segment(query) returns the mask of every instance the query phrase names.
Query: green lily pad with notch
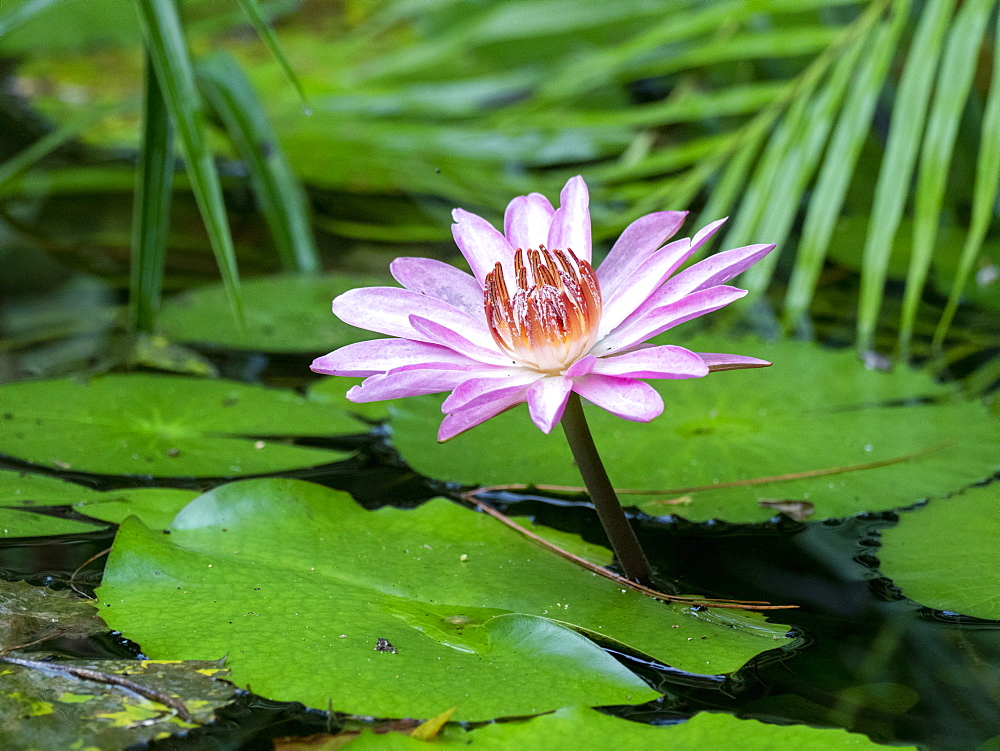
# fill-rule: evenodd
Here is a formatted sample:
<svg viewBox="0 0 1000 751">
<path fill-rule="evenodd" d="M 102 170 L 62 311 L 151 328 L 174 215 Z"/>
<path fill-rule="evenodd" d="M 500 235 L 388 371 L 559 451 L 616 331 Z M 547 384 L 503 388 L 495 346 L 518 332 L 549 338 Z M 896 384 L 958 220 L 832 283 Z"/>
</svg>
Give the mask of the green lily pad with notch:
<svg viewBox="0 0 1000 751">
<path fill-rule="evenodd" d="M 120 749 L 185 732 L 215 719 L 215 710 L 230 702 L 237 690 L 224 680 L 226 672 L 217 661 L 194 663 L 122 660 L 70 661 L 50 663 L 52 670 L 41 670 L 20 665 L 0 663 L 0 723 L 6 748 L 43 751 L 49 749 Z M 128 690 L 97 679 L 102 674 L 119 677 L 181 701 L 194 722 L 182 720 L 172 708 Z M 93 680 L 57 671 L 62 666 L 92 671 Z"/>
<path fill-rule="evenodd" d="M 593 634 L 692 673 L 713 674 L 734 671 L 758 653 L 787 644 L 786 627 L 770 624 L 761 616 L 667 605 L 618 586 L 544 550 L 492 518 L 438 498 L 412 510 L 365 511 L 344 493 L 301 481 L 274 478 L 234 482 L 205 493 L 183 509 L 172 522 L 169 535 L 153 532 L 133 518 L 120 526 L 98 594 L 101 614 L 113 628 L 139 643 L 145 654 L 161 659 L 213 659 L 227 654 L 234 681 L 270 698 L 358 714 L 386 717 L 430 717 L 457 704 L 455 719 L 471 721 L 554 710 L 567 704 L 640 704 L 659 695 L 577 631 Z"/>
<path fill-rule="evenodd" d="M 550 714 L 523 721 L 492 724 L 468 731 L 450 725 L 434 742 L 435 747 L 503 750 L 514 749 L 574 748 L 589 751 L 643 751 L 662 748 L 677 751 L 732 748 L 736 737 L 740 751 L 774 751 L 778 749 L 795 749 L 799 751 L 833 751 L 843 749 L 885 749 L 863 735 L 843 730 L 769 724 L 750 719 L 740 719 L 726 714 L 702 712 L 682 723 L 665 726 L 649 725 L 609 716 L 585 707 L 567 707 Z M 380 750 L 407 751 L 429 748 L 426 742 L 398 733 L 376 734 L 367 729 L 356 739 L 342 747 L 353 751 Z"/>
<path fill-rule="evenodd" d="M 881 572 L 892 580 L 908 598 L 929 607 L 984 619 L 1000 620 L 1000 553 L 997 548 L 1000 537 L 1000 483 L 995 482 L 984 487 L 971 488 L 959 495 L 934 500 L 923 507 L 902 513 L 896 526 L 883 531 L 879 555 Z"/>
<path fill-rule="evenodd" d="M 282 353 L 313 353 L 317 356 L 347 344 L 373 338 L 373 333 L 345 324 L 330 311 L 333 298 L 346 291 L 359 287 L 394 284 L 383 277 L 341 275 L 319 277 L 297 276 L 276 276 L 252 278 L 241 282 L 246 326 L 241 330 L 230 313 L 226 292 L 221 283 L 207 286 L 182 294 L 167 301 L 158 319 L 161 331 L 167 336 L 185 342 L 227 348 Z"/>
<path fill-rule="evenodd" d="M 68 379 L 21 382 L 0 386 L 0 453 L 46 467 L 116 475 L 225 477 L 276 472 L 342 460 L 345 452 L 292 445 L 291 438 L 303 436 L 324 436 L 365 432 L 365 426 L 334 405 L 315 403 L 291 392 L 224 381 L 171 376 L 135 374 L 103 376 L 84 382 Z"/>
<path fill-rule="evenodd" d="M 906 506 L 927 497 L 950 493 L 993 474 L 1000 466 L 1000 437 L 995 418 L 980 402 L 962 401 L 924 374 L 902 368 L 891 374 L 865 370 L 849 351 L 833 351 L 802 342 L 769 343 L 701 337 L 681 343 L 697 352 L 739 352 L 773 361 L 771 368 L 713 373 L 702 379 L 649 382 L 664 396 L 665 412 L 649 424 L 627 422 L 588 404 L 587 416 L 612 482 L 617 488 L 655 490 L 654 495 L 621 497 L 651 515 L 674 513 L 694 521 L 718 518 L 734 522 L 761 522 L 775 515 L 772 509 L 759 507 L 759 500 L 804 501 L 814 504 L 814 518 L 821 519 Z M 527 484 L 580 485 L 581 481 L 560 428 L 545 436 L 531 423 L 524 405 L 500 415 L 441 445 L 435 441 L 442 398 L 433 396 L 392 401 L 392 441 L 412 468 L 431 477 L 470 485 Z M 668 503 L 678 496 L 689 496 L 684 505 Z"/>
</svg>

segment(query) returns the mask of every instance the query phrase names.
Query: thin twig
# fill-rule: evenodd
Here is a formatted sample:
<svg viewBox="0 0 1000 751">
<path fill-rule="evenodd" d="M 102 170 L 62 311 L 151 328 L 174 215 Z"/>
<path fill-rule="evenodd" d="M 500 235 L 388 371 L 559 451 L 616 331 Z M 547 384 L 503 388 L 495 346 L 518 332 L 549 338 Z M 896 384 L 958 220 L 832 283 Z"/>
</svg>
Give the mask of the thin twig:
<svg viewBox="0 0 1000 751">
<path fill-rule="evenodd" d="M 81 564 L 72 572 L 69 583 L 74 592 L 83 597 L 90 597 L 85 593 L 78 589 L 75 584 L 75 579 L 78 573 L 87 565 L 102 556 L 106 555 L 110 552 L 111 548 L 109 547 L 93 555 Z"/>
<path fill-rule="evenodd" d="M 707 485 L 668 489 L 615 489 L 619 495 L 676 495 L 720 489 L 776 483 L 879 468 L 916 459 L 954 445 L 954 441 L 948 441 L 902 456 L 860 464 L 850 465 L 732 481 Z M 487 485 L 469 492 L 477 494 L 498 491 L 524 491 L 534 489 L 551 492 L 576 493 L 585 492 L 586 488 L 579 486 L 536 484 L 522 484 Z M 671 504 L 671 501 L 653 501 L 653 503 Z"/>
<path fill-rule="evenodd" d="M 51 671 L 68 675 L 82 679 L 115 686 L 129 690 L 145 698 L 163 705 L 174 711 L 181 720 L 191 723 L 196 722 L 182 701 L 174 697 L 139 684 L 118 675 L 95 670 L 57 663 L 32 660 L 4 655 L 0 655 L 1 661 L 31 669 Z"/>
<path fill-rule="evenodd" d="M 749 601 L 669 595 L 637 583 L 571 553 L 518 524 L 502 513 L 475 497 L 482 489 L 464 492 L 461 497 L 516 531 L 562 557 L 587 570 L 613 581 L 621 586 L 630 588 L 660 600 L 700 606 L 746 610 L 772 610 L 797 608 L 797 605 L 772 605 L 764 601 Z"/>
</svg>

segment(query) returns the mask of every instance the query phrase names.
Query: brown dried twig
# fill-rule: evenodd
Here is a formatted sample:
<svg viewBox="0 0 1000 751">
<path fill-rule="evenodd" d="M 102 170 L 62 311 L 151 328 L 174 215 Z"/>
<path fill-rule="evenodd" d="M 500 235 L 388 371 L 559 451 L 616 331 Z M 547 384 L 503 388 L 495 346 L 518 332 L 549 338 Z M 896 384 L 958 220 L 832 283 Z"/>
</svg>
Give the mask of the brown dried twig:
<svg viewBox="0 0 1000 751">
<path fill-rule="evenodd" d="M 773 605 L 763 601 L 748 601 L 669 595 L 637 583 L 571 553 L 518 524 L 508 517 L 479 499 L 476 495 L 489 489 L 483 488 L 462 493 L 461 497 L 524 536 L 536 542 L 569 561 L 596 574 L 613 581 L 621 586 L 635 590 L 659 600 L 699 606 L 746 610 L 772 610 L 797 608 L 797 605 Z"/>
</svg>

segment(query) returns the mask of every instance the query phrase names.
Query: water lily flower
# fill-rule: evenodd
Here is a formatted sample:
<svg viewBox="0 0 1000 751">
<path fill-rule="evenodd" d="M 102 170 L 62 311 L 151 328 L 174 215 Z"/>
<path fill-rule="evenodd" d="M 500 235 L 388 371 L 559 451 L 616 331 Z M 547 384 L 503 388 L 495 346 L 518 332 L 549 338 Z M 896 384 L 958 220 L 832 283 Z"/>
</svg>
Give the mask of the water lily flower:
<svg viewBox="0 0 1000 751">
<path fill-rule="evenodd" d="M 402 287 L 371 287 L 349 291 L 333 300 L 333 311 L 343 322 L 392 337 L 351 344 L 315 360 L 311 370 L 332 375 L 368 377 L 346 395 L 355 403 L 450 391 L 437 439 L 446 440 L 526 401 L 533 421 L 545 433 L 560 421 L 572 391 L 623 419 L 646 422 L 663 411 L 663 399 L 644 379 L 698 378 L 714 370 L 767 366 L 766 361 L 735 355 L 692 352 L 680 346 L 648 344 L 649 339 L 677 325 L 720 308 L 747 294 L 744 290 L 724 284 L 769 253 L 775 246 L 758 244 L 717 253 L 675 274 L 679 268 L 715 234 L 724 220 L 713 222 L 691 237 L 668 242 L 682 224 L 687 212 L 663 211 L 645 215 L 627 227 L 597 269 L 593 268 L 588 189 L 579 175 L 565 183 L 557 210 L 538 192 L 514 198 L 505 210 L 503 234 L 478 215 L 455 208 L 453 235 L 473 274 L 431 258 L 396 258 L 390 269 Z"/>
</svg>

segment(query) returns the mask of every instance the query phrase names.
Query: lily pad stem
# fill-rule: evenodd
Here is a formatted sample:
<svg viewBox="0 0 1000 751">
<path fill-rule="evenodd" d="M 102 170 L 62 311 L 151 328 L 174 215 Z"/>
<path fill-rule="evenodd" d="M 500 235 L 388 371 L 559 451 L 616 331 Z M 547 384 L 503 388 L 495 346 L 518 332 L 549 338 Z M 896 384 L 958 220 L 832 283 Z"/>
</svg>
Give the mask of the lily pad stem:
<svg viewBox="0 0 1000 751">
<path fill-rule="evenodd" d="M 648 586 L 651 581 L 651 569 L 647 559 L 617 497 L 594 443 L 578 394 L 571 391 L 561 422 L 569 445 L 586 487 L 619 563 L 628 579 Z"/>
</svg>

